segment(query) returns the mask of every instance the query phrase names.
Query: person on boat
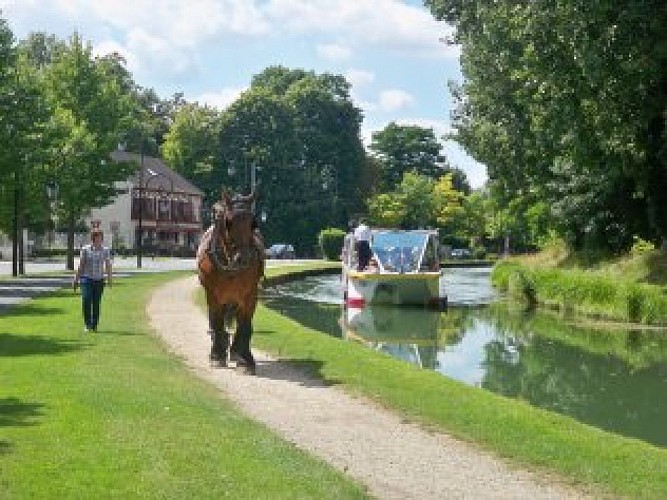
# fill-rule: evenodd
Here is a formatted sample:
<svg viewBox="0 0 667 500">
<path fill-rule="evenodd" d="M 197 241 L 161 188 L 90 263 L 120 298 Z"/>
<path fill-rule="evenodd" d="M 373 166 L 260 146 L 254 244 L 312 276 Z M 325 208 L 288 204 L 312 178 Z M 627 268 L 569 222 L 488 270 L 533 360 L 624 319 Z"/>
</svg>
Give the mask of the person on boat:
<svg viewBox="0 0 667 500">
<path fill-rule="evenodd" d="M 341 260 L 343 264 L 348 266 L 351 265 L 351 261 L 354 256 L 354 231 L 356 226 L 356 222 L 354 220 L 350 220 L 348 224 L 348 231 L 345 235 L 342 248 L 341 255 Z"/>
<path fill-rule="evenodd" d="M 360 219 L 359 224 L 354 232 L 356 243 L 358 258 L 358 271 L 362 271 L 365 270 L 369 263 L 372 253 L 370 244 L 371 242 L 371 230 L 364 219 Z"/>
</svg>

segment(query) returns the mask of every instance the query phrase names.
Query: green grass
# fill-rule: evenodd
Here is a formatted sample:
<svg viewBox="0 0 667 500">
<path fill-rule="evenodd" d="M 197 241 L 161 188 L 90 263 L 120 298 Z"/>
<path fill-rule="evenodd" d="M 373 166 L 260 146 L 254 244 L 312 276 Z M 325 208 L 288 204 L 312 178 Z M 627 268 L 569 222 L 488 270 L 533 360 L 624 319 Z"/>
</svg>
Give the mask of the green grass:
<svg viewBox="0 0 667 500">
<path fill-rule="evenodd" d="M 105 292 L 99 334 L 85 336 L 80 315 L 80 298 L 65 290 L 23 304 L 0 318 L 0 499 L 44 498 L 365 498 L 363 488 L 240 414 L 210 385 L 198 379 L 150 333 L 144 306 L 151 290 L 179 274 L 166 275 L 148 274 L 117 280 L 114 288 Z"/>
<path fill-rule="evenodd" d="M 422 370 L 378 352 L 366 349 L 354 343 L 341 341 L 307 328 L 261 305 L 255 317 L 253 345 L 300 366 L 332 385 L 338 385 L 353 393 L 360 394 L 401 413 L 406 420 L 419 422 L 428 427 L 446 432 L 487 449 L 522 466 L 553 472 L 596 494 L 649 498 L 667 498 L 667 450 L 641 441 L 612 434 L 578 422 L 572 418 L 532 407 L 528 404 L 465 385 L 430 371 Z M 198 301 L 203 305 L 203 294 L 199 294 Z M 285 269 L 277 269 L 275 273 L 284 273 Z"/>
<path fill-rule="evenodd" d="M 652 325 L 667 325 L 667 254 L 659 250 L 612 259 L 602 260 L 560 255 L 558 259 L 550 259 L 542 255 L 509 259 L 498 263 L 493 270 L 492 279 L 494 285 L 501 289 L 509 290 L 511 296 L 522 296 L 512 285 L 517 275 L 523 276 L 522 281 L 530 283 L 539 303 L 560 309 L 599 318 Z"/>
<path fill-rule="evenodd" d="M 535 408 L 520 401 L 511 400 L 452 380 L 430 371 L 422 370 L 377 352 L 312 331 L 260 305 L 256 316 L 254 345 L 291 361 L 309 370 L 329 383 L 343 386 L 348 390 L 368 397 L 387 407 L 400 411 L 406 419 L 420 422 L 435 429 L 443 430 L 463 440 L 473 442 L 519 464 L 546 469 L 598 491 L 606 490 L 615 495 L 651 498 L 667 498 L 667 450 L 639 441 L 608 433 L 580 423 L 571 418 Z"/>
<path fill-rule="evenodd" d="M 170 277 L 151 275 L 121 281 L 105 298 L 102 332 L 92 339 L 82 337 L 77 302 L 69 292 L 32 302 L 0 320 L 0 392 L 0 498 L 126 496 L 202 498 L 232 495 L 241 498 L 361 498 L 362 490 L 234 412 L 212 387 L 194 378 L 148 332 L 143 306 L 150 290 Z M 352 393 L 361 394 L 401 413 L 405 418 L 451 434 L 528 467 L 555 472 L 596 493 L 647 498 L 667 498 L 667 450 L 599 430 L 565 417 L 447 379 L 371 350 L 317 333 L 261 305 L 255 318 L 254 346 L 271 352 Z M 269 268 L 269 278 L 309 267 Z"/>
</svg>

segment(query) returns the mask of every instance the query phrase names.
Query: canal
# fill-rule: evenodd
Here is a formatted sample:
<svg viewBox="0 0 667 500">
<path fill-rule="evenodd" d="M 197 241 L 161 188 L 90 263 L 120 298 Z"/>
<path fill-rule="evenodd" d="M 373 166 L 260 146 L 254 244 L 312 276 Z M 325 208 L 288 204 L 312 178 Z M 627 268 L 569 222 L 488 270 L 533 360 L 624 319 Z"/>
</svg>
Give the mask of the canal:
<svg viewBox="0 0 667 500">
<path fill-rule="evenodd" d="M 505 301 L 491 287 L 488 268 L 454 268 L 444 270 L 441 284 L 449 299 L 449 308 L 443 312 L 411 308 L 373 307 L 346 309 L 341 306 L 339 276 L 311 277 L 274 288 L 263 296 L 264 304 L 307 326 L 348 341 L 356 342 L 459 381 L 565 415 L 601 429 L 646 441 L 660 447 L 667 447 L 667 331 L 639 329 L 587 323 L 546 311 L 528 312 Z"/>
</svg>

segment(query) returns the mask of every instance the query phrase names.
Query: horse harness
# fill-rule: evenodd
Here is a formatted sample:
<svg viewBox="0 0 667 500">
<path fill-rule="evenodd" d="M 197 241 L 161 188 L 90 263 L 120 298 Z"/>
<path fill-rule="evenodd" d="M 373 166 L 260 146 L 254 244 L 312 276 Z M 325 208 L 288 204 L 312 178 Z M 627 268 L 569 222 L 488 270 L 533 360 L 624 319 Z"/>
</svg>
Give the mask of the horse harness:
<svg viewBox="0 0 667 500">
<path fill-rule="evenodd" d="M 216 218 L 213 231 L 206 252 L 216 271 L 228 275 L 234 275 L 263 260 L 263 252 L 256 240 L 258 236 L 253 229 L 252 243 L 240 245 L 230 237 L 230 229 L 235 217 L 242 215 L 253 217 L 252 210 L 243 199 L 233 198 L 231 204 L 231 215 L 229 208 L 221 210 L 222 215 Z"/>
</svg>

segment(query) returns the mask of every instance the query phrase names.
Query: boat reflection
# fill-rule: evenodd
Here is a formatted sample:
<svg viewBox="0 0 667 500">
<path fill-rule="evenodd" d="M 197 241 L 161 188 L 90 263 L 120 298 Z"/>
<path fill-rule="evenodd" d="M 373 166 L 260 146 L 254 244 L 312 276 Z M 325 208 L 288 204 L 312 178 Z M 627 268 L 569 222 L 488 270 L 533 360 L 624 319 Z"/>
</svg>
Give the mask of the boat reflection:
<svg viewBox="0 0 667 500">
<path fill-rule="evenodd" d="M 434 369 L 436 365 L 440 320 L 440 313 L 432 310 L 401 308 L 386 306 L 369 306 L 362 308 L 343 308 L 341 322 L 344 339 L 359 342 L 369 347 L 424 368 Z"/>
</svg>

